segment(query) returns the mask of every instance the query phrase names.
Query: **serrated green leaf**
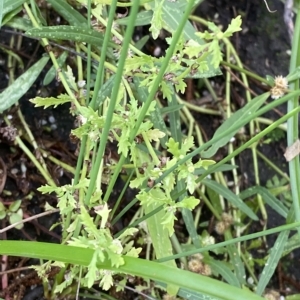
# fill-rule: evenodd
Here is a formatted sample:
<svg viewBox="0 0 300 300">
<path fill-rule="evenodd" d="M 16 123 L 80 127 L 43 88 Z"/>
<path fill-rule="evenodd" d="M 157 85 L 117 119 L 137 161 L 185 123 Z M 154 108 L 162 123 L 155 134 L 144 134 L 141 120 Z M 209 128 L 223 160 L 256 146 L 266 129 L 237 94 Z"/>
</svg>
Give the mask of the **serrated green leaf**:
<svg viewBox="0 0 300 300">
<path fill-rule="evenodd" d="M 236 195 L 230 190 L 219 183 L 215 181 L 206 179 L 205 178 L 202 182 L 202 183 L 212 189 L 216 192 L 221 195 L 234 205 L 236 207 L 246 214 L 249 217 L 254 220 L 258 220 L 258 218 L 252 210 Z"/>
<path fill-rule="evenodd" d="M 168 131 L 164 120 L 162 116 L 163 114 L 157 105 L 156 105 L 150 115 L 151 122 L 153 123 L 153 127 L 158 129 L 162 132 L 167 133 Z M 137 99 L 139 99 L 144 102 L 147 98 L 148 93 L 147 88 L 143 87 L 140 87 L 140 85 L 141 79 L 136 77 L 133 78 L 135 88 L 134 93 L 137 94 Z M 160 139 L 160 142 L 163 148 L 165 148 L 165 144 L 167 141 L 167 135 L 166 135 Z"/>
<path fill-rule="evenodd" d="M 166 81 L 162 81 L 161 84 L 161 89 L 163 96 L 163 98 L 165 98 L 170 102 L 172 100 L 173 90 L 172 85 L 169 83 L 164 82 Z"/>
<path fill-rule="evenodd" d="M 242 22 L 241 20 L 241 16 L 237 16 L 236 18 L 232 19 L 230 24 L 229 25 L 227 29 L 224 33 L 224 37 L 228 37 L 232 36 L 232 34 L 238 31 L 240 31 L 242 30 L 241 26 Z"/>
<path fill-rule="evenodd" d="M 43 194 L 50 193 L 57 191 L 57 188 L 52 186 L 46 185 L 39 187 L 38 190 L 40 192 Z"/>
<path fill-rule="evenodd" d="M 178 207 L 185 208 L 191 210 L 193 210 L 200 202 L 200 200 L 195 198 L 194 196 L 189 196 L 191 197 L 186 197 L 175 205 Z"/>
<path fill-rule="evenodd" d="M 178 158 L 180 155 L 179 142 L 177 142 L 172 138 L 170 138 L 168 142 L 167 141 L 166 145 L 168 148 L 168 152 L 170 152 L 174 157 Z"/>
<path fill-rule="evenodd" d="M 43 70 L 49 59 L 48 57 L 43 57 L 31 67 L 23 74 L 15 80 L 13 84 L 6 88 L 0 95 L 0 113 L 9 108 L 17 102 L 29 89 L 38 77 L 41 71 Z"/>
<path fill-rule="evenodd" d="M 213 40 L 210 45 L 208 50 L 212 52 L 212 63 L 215 68 L 217 68 L 222 60 L 222 54 L 219 45 L 218 40 Z"/>
<path fill-rule="evenodd" d="M 72 100 L 69 95 L 65 94 L 59 94 L 57 98 L 53 97 L 41 98 L 43 97 L 37 97 L 33 99 L 30 99 L 30 102 L 36 105 L 34 106 L 37 107 L 44 107 L 44 109 L 45 109 L 51 106 L 55 106 L 53 107 L 55 108 L 59 105 L 66 103 L 73 101 Z"/>
<path fill-rule="evenodd" d="M 240 128 L 247 124 L 245 122 L 245 117 L 250 115 L 256 112 L 260 108 L 270 95 L 269 92 L 256 97 L 249 102 L 244 107 L 237 111 L 218 128 L 214 134 L 213 138 L 217 138 L 218 135 L 222 134 L 223 131 L 228 129 L 234 125 L 236 126 L 238 122 L 240 126 L 238 129 L 232 130 L 232 132 L 226 136 L 220 139 L 213 145 L 209 149 L 202 152 L 201 155 L 202 158 L 210 158 L 216 153 L 218 149 L 222 147 L 238 132 Z"/>
<path fill-rule="evenodd" d="M 154 141 L 159 142 L 161 138 L 162 138 L 166 135 L 163 131 L 162 133 L 159 129 L 154 129 L 147 131 L 146 134 L 150 141 Z"/>
<path fill-rule="evenodd" d="M 155 5 L 153 11 L 153 16 L 151 21 L 151 25 L 149 29 L 150 32 L 152 32 L 152 35 L 153 39 L 157 39 L 161 30 L 163 26 L 163 13 L 162 8 L 165 0 L 156 0 L 154 1 Z"/>
</svg>

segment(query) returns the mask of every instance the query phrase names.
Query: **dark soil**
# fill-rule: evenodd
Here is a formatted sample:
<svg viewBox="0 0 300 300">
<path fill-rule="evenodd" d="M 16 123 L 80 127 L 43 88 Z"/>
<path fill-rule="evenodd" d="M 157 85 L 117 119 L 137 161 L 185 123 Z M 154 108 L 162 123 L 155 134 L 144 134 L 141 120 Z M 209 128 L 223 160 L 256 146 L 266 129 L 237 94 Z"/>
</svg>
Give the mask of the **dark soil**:
<svg viewBox="0 0 300 300">
<path fill-rule="evenodd" d="M 283 17 L 283 5 L 280 1 L 272 2 L 271 10 L 277 10 L 276 13 L 270 13 L 262 0 L 243 1 L 236 1 L 216 0 L 214 1 L 204 1 L 196 10 L 198 15 L 226 27 L 232 18 L 241 15 L 243 20 L 243 31 L 233 36 L 232 41 L 246 67 L 264 77 L 268 75 L 284 75 L 288 74 L 289 60 L 288 51 L 291 47 Z M 41 77 L 19 103 L 26 119 L 39 143 L 43 144 L 48 152 L 74 166 L 76 161 L 75 151 L 76 146 L 69 141 L 69 135 L 74 120 L 70 115 L 68 106 L 62 106 L 56 109 L 36 109 L 28 100 L 39 93 L 41 89 L 49 95 L 56 96 L 60 86 L 55 84 L 45 88 L 42 85 L 43 73 Z M 42 212 L 45 201 L 54 206 L 56 202 L 55 198 L 38 193 L 36 188 L 45 182 L 28 160 L 24 153 L 10 142 L 1 137 L 0 144 L 0 156 L 6 165 L 7 175 L 4 190 L 10 191 L 11 195 L 1 195 L 0 200 L 8 206 L 15 198 L 23 201 L 22 207 L 29 216 Z M 59 215 L 54 214 L 26 224 L 23 230 L 14 229 L 0 235 L 0 239 L 14 239 L 58 242 L 60 238 L 60 230 L 58 226 L 50 232 L 50 226 L 58 221 Z M 35 276 L 33 271 L 27 271 L 25 278 L 16 280 L 19 273 L 9 275 L 9 290 L 0 292 L 0 296 L 4 297 L 5 293 L 17 299 L 42 299 L 43 292 L 40 280 Z M 295 263 L 289 263 L 288 276 L 279 268 L 273 283 L 275 289 L 280 291 L 287 286 L 300 293 L 300 276 L 298 268 L 293 267 L 299 263 L 299 253 L 295 252 L 293 259 Z M 267 145 L 263 143 L 258 149 L 287 173 L 287 166 L 283 155 L 286 143 L 285 138 Z M 250 151 L 245 151 L 239 157 L 239 174 L 246 174 L 248 178 L 243 187 L 254 186 L 253 165 Z M 38 46 L 38 42 L 24 38 L 19 54 L 24 61 L 35 60 L 44 50 Z M 199 122 L 205 128 L 209 139 L 214 131 L 208 126 L 219 126 L 221 120 L 198 116 Z M 265 186 L 266 182 L 276 174 L 259 159 L 261 184 Z M 232 86 L 234 98 L 233 100 L 239 108 L 245 99 L 244 90 L 235 82 Z M 5 63 L 0 66 L 0 89 L 4 89 L 7 85 L 7 77 L 8 71 Z M 71 174 L 65 173 L 60 177 L 60 172 L 50 165 L 58 183 L 63 184 L 70 182 Z M 270 210 L 269 213 L 268 228 L 283 224 L 278 215 Z M 28 265 L 28 261 L 10 258 L 7 267 L 11 269 Z M 250 81 L 251 88 L 258 93 L 262 92 L 263 87 L 254 81 Z M 8 48 L 8 35 L 0 32 L 0 39 Z M 266 117 L 274 119 L 278 118 L 278 112 L 272 112 Z M 25 164 L 27 168 L 25 175 L 20 173 L 21 164 Z M 37 284 L 34 296 L 28 287 L 33 284 Z M 18 123 L 15 113 L 16 109 L 12 109 L 13 122 Z M 6 54 L 0 50 L 0 60 L 6 60 Z M 284 114 L 286 110 L 284 106 L 279 108 L 280 113 Z M 1 227 L 3 228 L 9 224 L 2 220 Z M 224 79 L 221 75 L 217 80 L 224 84 Z M 27 198 L 33 190 L 34 194 L 29 201 Z M 267 241 L 272 245 L 274 238 Z M 49 117 L 54 118 L 55 122 L 50 121 Z M 20 286 L 25 287 L 20 292 Z M 19 170 L 15 175 L 14 169 Z M 125 299 L 124 293 L 121 298 Z M 283 268 L 287 265 L 285 261 Z"/>
</svg>

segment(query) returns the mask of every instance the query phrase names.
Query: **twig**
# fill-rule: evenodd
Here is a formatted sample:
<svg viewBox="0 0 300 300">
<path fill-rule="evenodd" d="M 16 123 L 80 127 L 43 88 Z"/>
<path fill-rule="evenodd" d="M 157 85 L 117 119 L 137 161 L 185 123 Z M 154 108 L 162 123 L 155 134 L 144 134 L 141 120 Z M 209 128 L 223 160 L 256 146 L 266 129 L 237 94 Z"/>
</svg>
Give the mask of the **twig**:
<svg viewBox="0 0 300 300">
<path fill-rule="evenodd" d="M 271 11 L 270 8 L 269 8 L 266 0 L 264 0 L 265 4 L 267 8 L 270 13 L 274 13 L 278 10 Z"/>
<path fill-rule="evenodd" d="M 20 224 L 31 221 L 38 218 L 51 214 L 57 212 L 59 212 L 59 209 L 53 209 L 55 210 L 50 210 L 33 216 L 17 222 L 6 227 L 0 230 L 0 234 L 9 230 Z"/>
</svg>

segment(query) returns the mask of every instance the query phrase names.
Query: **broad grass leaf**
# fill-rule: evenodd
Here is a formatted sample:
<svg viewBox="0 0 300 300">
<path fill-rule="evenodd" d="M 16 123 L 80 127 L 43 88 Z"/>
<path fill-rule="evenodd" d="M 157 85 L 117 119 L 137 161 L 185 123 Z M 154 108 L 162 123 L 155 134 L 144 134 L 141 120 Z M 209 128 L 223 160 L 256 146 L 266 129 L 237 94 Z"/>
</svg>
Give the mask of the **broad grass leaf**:
<svg viewBox="0 0 300 300">
<path fill-rule="evenodd" d="M 4 0 L 3 3 L 2 19 L 6 14 L 11 12 L 16 9 L 22 6 L 26 1 L 27 0 Z"/>
<path fill-rule="evenodd" d="M 36 80 L 39 76 L 41 72 L 44 68 L 50 57 L 43 57 L 31 67 L 23 74 L 14 81 L 14 83 L 7 87 L 0 95 L 0 113 L 9 108 L 13 105 L 26 93 Z"/>
<path fill-rule="evenodd" d="M 64 0 L 47 0 L 58 14 L 62 16 L 70 25 L 76 25 L 87 24 L 87 20 L 86 19 L 79 11 L 75 10 L 72 6 L 68 4 L 68 2 Z"/>
<path fill-rule="evenodd" d="M 239 196 L 241 199 L 245 199 L 252 196 L 256 194 L 260 194 L 265 202 L 273 209 L 279 214 L 285 218 L 287 217 L 288 213 L 288 208 L 278 199 L 267 189 L 263 187 L 259 186 L 255 186 L 248 189 L 240 193 Z"/>
<path fill-rule="evenodd" d="M 245 121 L 245 117 L 250 115 L 256 112 L 263 104 L 267 99 L 269 97 L 269 93 L 266 93 L 254 98 L 242 108 L 236 112 L 219 127 L 216 131 L 213 137 L 215 139 L 226 130 L 226 131 L 232 127 L 239 125 L 239 129 L 234 129 L 229 133 L 225 137 L 221 138 L 215 143 L 207 150 L 202 152 L 201 155 L 202 158 L 209 158 L 213 156 L 218 150 L 220 148 L 227 144 L 234 135 L 245 125 L 246 125 Z"/>
<path fill-rule="evenodd" d="M 254 220 L 258 220 L 258 218 L 252 210 L 236 195 L 230 190 L 219 183 L 215 181 L 206 179 L 205 179 L 201 181 L 203 182 L 202 183 L 224 197 L 225 198 L 232 204 L 243 212 L 249 217 Z"/>
<path fill-rule="evenodd" d="M 256 290 L 256 294 L 261 295 L 264 291 L 274 273 L 280 259 L 284 250 L 284 248 L 288 238 L 289 232 L 288 230 L 287 230 L 280 233 L 273 247 L 272 247 L 270 255 L 266 263 L 258 283 Z"/>
<path fill-rule="evenodd" d="M 52 39 L 65 40 L 78 42 L 89 43 L 96 46 L 100 47 L 103 43 L 104 38 L 103 34 L 95 30 L 88 28 L 84 26 L 73 26 L 64 25 L 60 26 L 52 26 L 29 29 L 26 33 L 27 36 L 34 37 Z M 112 42 L 108 42 L 110 46 L 116 45 Z"/>
<path fill-rule="evenodd" d="M 22 31 L 26 31 L 32 28 L 33 28 L 31 21 L 27 19 L 15 16 L 4 24 L 15 29 L 18 29 Z"/>
<path fill-rule="evenodd" d="M 123 256 L 125 264 L 117 268 L 112 266 L 108 257 L 104 257 L 104 261 L 98 261 L 97 264 L 98 269 L 104 269 L 111 270 L 115 272 L 124 273 L 149 279 L 156 281 L 180 286 L 185 290 L 198 293 L 205 296 L 201 299 L 210 300 L 220 299 L 225 300 L 239 300 L 243 299 L 252 300 L 262 300 L 262 298 L 254 293 L 246 289 L 240 289 L 215 279 L 203 276 L 177 268 L 173 268 L 160 263 L 127 256 Z M 5 255 L 18 256 L 58 261 L 71 264 L 80 265 L 85 267 L 89 265 L 96 250 L 77 247 L 55 244 L 38 242 L 10 241 L 0 240 L 0 255 Z M 185 299 L 191 299 L 187 297 Z"/>
</svg>

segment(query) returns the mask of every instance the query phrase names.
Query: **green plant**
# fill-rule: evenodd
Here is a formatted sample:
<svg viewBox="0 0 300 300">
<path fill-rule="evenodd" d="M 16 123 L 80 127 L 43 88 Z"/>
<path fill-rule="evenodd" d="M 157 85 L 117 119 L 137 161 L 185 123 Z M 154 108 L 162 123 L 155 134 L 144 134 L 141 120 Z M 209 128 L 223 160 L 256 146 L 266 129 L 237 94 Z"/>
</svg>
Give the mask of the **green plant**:
<svg viewBox="0 0 300 300">
<path fill-rule="evenodd" d="M 196 4 L 192 1 L 135 1 L 128 3 L 112 1 L 105 6 L 98 1 L 80 1 L 72 6 L 63 0 L 46 0 L 70 25 L 47 26 L 43 13 L 34 1 L 4 1 L 3 24 L 25 31 L 27 36 L 41 38 L 41 43 L 48 51 L 48 56 L 44 57 L 1 93 L 0 112 L 8 109 L 20 99 L 39 75 L 50 58 L 53 66 L 44 78 L 44 85 L 58 77 L 66 92 L 55 97 L 36 97 L 30 100 L 35 106 L 50 107 L 69 103 L 78 125 L 71 133 L 80 142 L 76 170 L 56 160 L 56 164 L 74 173 L 71 183 L 59 187 L 53 179 L 43 158 L 36 158 L 18 135 L 15 140 L 42 174 L 46 183 L 37 190 L 44 194 L 56 194 L 61 219 L 62 235 L 61 245 L 4 241 L 0 241 L 0 254 L 17 255 L 50 260 L 34 268 L 44 278 L 45 296 L 54 299 L 82 288 L 90 289 L 97 285 L 106 291 L 115 285 L 118 275 L 124 286 L 128 279 L 127 274 L 153 280 L 155 285 L 151 293 L 156 297 L 161 297 L 161 289 L 171 295 L 187 298 L 189 293 L 195 299 L 260 299 L 282 255 L 295 248 L 295 241 L 291 240 L 287 249 L 289 230 L 298 228 L 300 219 L 297 186 L 298 168 L 294 161 L 290 161 L 293 209 L 278 200 L 275 193 L 259 185 L 256 144 L 286 121 L 294 119 L 292 129 L 288 125 L 289 143 L 297 136 L 297 116 L 300 108 L 294 104 L 300 93 L 297 84 L 299 76 L 296 62 L 291 62 L 290 74 L 285 78 L 263 79 L 244 70 L 233 47 L 228 39 L 233 33 L 241 30 L 241 17 L 234 18 L 226 30 L 222 31 L 214 24 L 192 15 L 192 20 L 206 25 L 209 31 L 197 32 L 188 20 Z M 251 95 L 247 93 L 248 104 L 235 112 L 230 111 L 230 86 L 226 87 L 227 109 L 219 109 L 225 120 L 211 139 L 204 143 L 200 130 L 184 102 L 176 93 L 185 93 L 187 78 L 202 79 L 210 87 L 206 78 L 220 74 L 219 63 L 238 69 L 247 87 L 246 74 L 257 78 L 270 86 L 270 91 L 251 99 Z M 158 58 L 141 52 L 143 42 L 134 44 L 131 40 L 135 26 L 151 24 L 150 32 L 155 39 L 163 28 L 171 36 L 166 39 L 168 47 L 164 56 Z M 256 186 L 241 192 L 238 187 L 238 178 L 234 158 L 246 148 L 251 148 L 254 163 Z M 275 232 L 280 232 L 272 251 L 264 260 L 265 264 L 263 276 L 256 278 L 250 250 L 261 243 L 254 240 Z M 261 210 L 265 222 L 267 218 L 265 203 L 271 206 L 287 220 L 287 225 L 249 235 L 245 234 L 252 221 L 258 221 L 257 210 Z M 259 116 L 289 100 L 289 112 L 255 135 L 254 122 Z M 201 211 L 199 203 L 204 204 L 216 220 L 217 231 L 225 241 L 215 244 L 213 237 L 206 230 L 199 234 Z M 48 40 L 63 41 L 73 41 L 76 55 L 76 72 L 72 71 L 64 51 L 57 59 Z M 204 253 L 200 263 L 209 267 L 214 278 L 219 276 L 227 283 L 179 269 L 175 260 L 180 257 L 183 268 L 187 269 L 198 253 Z M 248 123 L 252 137 L 235 149 L 229 141 Z M 52 289 L 47 290 L 47 272 L 51 266 L 58 266 L 61 270 L 55 277 Z M 130 5 L 130 16 L 115 20 L 116 6 Z M 130 221 L 119 230 L 114 227 L 134 206 L 136 210 Z M 213 159 L 218 150 L 224 146 L 228 147 L 228 155 L 218 162 Z M 230 190 L 222 172 L 231 171 L 236 188 Z M 182 237 L 173 224 L 180 218 L 189 238 Z M 23 125 L 34 150 L 42 151 L 25 124 Z M 124 181 L 119 198 L 112 195 L 119 177 Z M 137 190 L 128 203 L 123 203 L 125 190 Z M 225 57 L 228 62 L 232 54 L 237 63 L 235 67 L 224 61 L 220 42 L 225 49 Z M 22 20 L 17 16 L 22 4 L 29 19 Z M 240 243 L 253 238 L 252 245 L 243 250 Z M 224 259 L 216 261 L 209 251 L 222 255 Z M 252 285 L 246 282 L 247 271 L 256 283 Z M 107 154 L 113 148 L 118 158 L 113 159 Z M 181 126 L 184 121 L 189 130 L 184 135 Z M 137 242 L 139 235 L 146 239 L 140 246 Z M 276 99 L 270 103 L 264 104 L 270 95 Z M 299 48 L 295 41 L 292 59 Z M 76 11 L 85 6 L 85 14 Z M 11 125 L 9 118 L 5 117 L 6 124 Z M 103 26 L 106 30 L 99 29 L 95 24 Z M 263 265 L 263 261 L 255 260 L 257 264 Z M 143 258 L 138 258 L 144 248 Z M 63 279 L 69 274 L 69 280 Z"/>
<path fill-rule="evenodd" d="M 23 211 L 21 207 L 20 207 L 22 202 L 21 200 L 17 200 L 12 203 L 6 208 L 4 204 L 1 201 L 0 204 L 0 220 L 5 219 L 3 218 L 8 217 L 9 219 L 9 223 L 12 224 L 16 223 L 22 220 L 23 218 Z M 24 228 L 22 223 L 20 224 L 15 226 L 15 228 L 20 229 Z"/>
</svg>

